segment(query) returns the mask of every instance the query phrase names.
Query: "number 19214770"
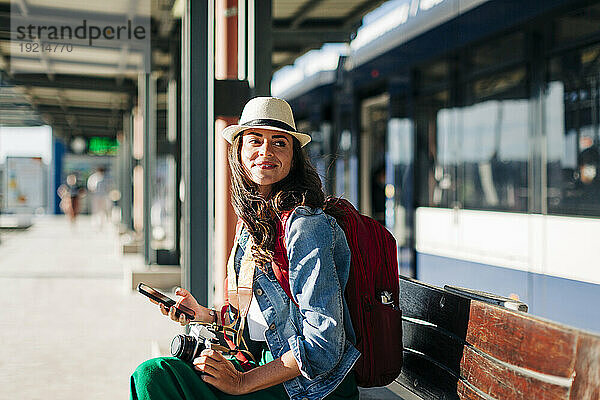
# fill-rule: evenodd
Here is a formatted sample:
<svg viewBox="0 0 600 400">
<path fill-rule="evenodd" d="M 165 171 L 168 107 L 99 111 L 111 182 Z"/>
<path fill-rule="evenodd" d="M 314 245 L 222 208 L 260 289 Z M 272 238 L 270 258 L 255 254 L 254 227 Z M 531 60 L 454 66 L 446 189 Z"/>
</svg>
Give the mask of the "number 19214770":
<svg viewBox="0 0 600 400">
<path fill-rule="evenodd" d="M 19 44 L 21 52 L 32 53 L 38 53 L 45 52 L 52 53 L 73 52 L 73 45 L 71 44 L 46 43 L 46 44 L 35 42 L 31 43 L 21 43 Z"/>
</svg>

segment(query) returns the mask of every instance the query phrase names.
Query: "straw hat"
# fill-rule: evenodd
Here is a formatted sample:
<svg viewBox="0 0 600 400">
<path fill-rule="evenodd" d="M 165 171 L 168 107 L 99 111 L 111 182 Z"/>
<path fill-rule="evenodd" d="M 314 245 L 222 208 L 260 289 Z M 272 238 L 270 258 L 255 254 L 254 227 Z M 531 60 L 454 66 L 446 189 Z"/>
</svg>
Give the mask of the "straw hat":
<svg viewBox="0 0 600 400">
<path fill-rule="evenodd" d="M 290 134 L 297 138 L 302 146 L 310 142 L 312 138 L 307 134 L 298 132 L 296 129 L 293 114 L 290 105 L 284 100 L 272 97 L 257 97 L 252 99 L 245 105 L 238 125 L 231 125 L 222 130 L 222 135 L 230 144 L 237 135 L 245 130 L 256 128 L 260 128 L 283 132 Z"/>
</svg>

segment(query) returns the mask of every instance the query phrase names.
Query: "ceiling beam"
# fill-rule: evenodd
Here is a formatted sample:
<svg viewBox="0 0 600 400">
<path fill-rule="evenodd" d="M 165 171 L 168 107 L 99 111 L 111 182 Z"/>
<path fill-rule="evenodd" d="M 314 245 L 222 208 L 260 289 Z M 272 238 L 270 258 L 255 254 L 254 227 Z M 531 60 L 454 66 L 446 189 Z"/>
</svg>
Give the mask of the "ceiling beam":
<svg viewBox="0 0 600 400">
<path fill-rule="evenodd" d="M 25 102 L 22 102 L 0 101 L 0 111 L 7 112 L 13 110 L 31 110 L 30 104 Z"/>
<path fill-rule="evenodd" d="M 76 125 L 99 128 L 113 128 L 111 127 L 122 128 L 122 117 L 115 116 L 114 118 L 100 118 L 78 117 L 76 120 Z M 68 115 L 52 114 L 54 123 L 69 124 L 69 119 L 73 119 Z"/>
<path fill-rule="evenodd" d="M 10 120 L 36 120 L 40 121 L 39 117 L 36 114 L 32 113 L 17 113 L 13 114 L 9 113 L 3 113 L 0 117 L 0 124 L 5 121 Z"/>
<path fill-rule="evenodd" d="M 114 129 L 115 130 L 111 130 L 103 129 L 104 130 L 90 129 L 82 130 L 77 128 L 72 130 L 70 127 L 59 125 L 55 125 L 57 126 L 51 125 L 55 129 L 60 130 L 62 137 L 77 136 L 91 137 L 93 136 L 110 137 L 115 138 L 117 134 L 118 130 Z"/>
<path fill-rule="evenodd" d="M 309 13 L 315 9 L 319 4 L 323 2 L 323 0 L 309 0 L 303 5 L 297 11 L 292 18 L 292 21 L 290 25 L 291 29 L 297 29 L 307 18 Z"/>
<path fill-rule="evenodd" d="M 38 120 L 32 120 L 20 119 L 16 120 L 4 121 L 1 117 L 0 120 L 0 126 L 5 127 L 24 127 L 39 126 L 46 125 L 45 123 Z"/>
<path fill-rule="evenodd" d="M 79 130 L 83 133 L 88 132 L 96 132 L 101 131 L 112 132 L 116 132 L 122 129 L 121 127 L 108 128 L 105 126 L 92 125 L 80 124 L 79 123 L 72 126 L 70 124 L 56 121 L 52 123 L 52 126 L 57 128 L 66 129 Z"/>
<path fill-rule="evenodd" d="M 108 118 L 113 117 L 113 110 L 110 108 L 98 108 L 76 107 L 69 107 L 69 114 L 77 116 L 103 117 Z M 60 106 L 51 105 L 43 104 L 39 104 L 37 107 L 38 111 L 43 113 L 58 114 L 64 114 Z"/>
<path fill-rule="evenodd" d="M 110 61 L 102 62 L 95 61 L 73 60 L 61 60 L 59 58 L 53 61 L 54 66 L 57 67 L 61 65 L 79 66 L 86 67 L 92 67 L 107 68 L 115 74 L 119 72 L 118 67 L 115 63 Z M 139 69 L 138 65 L 132 64 L 125 64 L 124 71 L 129 72 L 134 72 L 138 73 Z M 35 58 L 29 57 L 11 55 L 11 60 L 24 61 L 37 61 Z"/>
<path fill-rule="evenodd" d="M 130 79 L 124 79 L 120 86 L 114 78 L 110 78 L 93 76 L 84 76 L 60 74 L 54 74 L 54 80 L 49 80 L 45 74 L 14 74 L 10 82 L 15 85 L 22 86 L 40 87 L 66 89 L 90 90 L 133 94 L 137 94 L 137 89 L 135 83 Z"/>
<path fill-rule="evenodd" d="M 336 29 L 309 29 L 305 28 L 297 29 L 273 28 L 273 48 L 279 48 L 292 47 L 308 45 L 314 43 L 321 45 L 327 42 L 339 43 L 340 42 L 348 42 L 352 33 L 350 30 Z"/>
</svg>

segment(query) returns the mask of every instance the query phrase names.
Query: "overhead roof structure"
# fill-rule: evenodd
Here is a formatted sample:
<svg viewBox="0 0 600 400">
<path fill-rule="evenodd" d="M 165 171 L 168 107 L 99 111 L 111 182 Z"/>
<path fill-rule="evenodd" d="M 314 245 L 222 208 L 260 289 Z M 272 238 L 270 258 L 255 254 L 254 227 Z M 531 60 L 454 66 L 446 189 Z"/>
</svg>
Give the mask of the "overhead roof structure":
<svg viewBox="0 0 600 400">
<path fill-rule="evenodd" d="M 21 52 L 15 55 L 14 42 L 11 55 L 11 0 L 0 0 L 0 126 L 26 126 L 46 124 L 51 125 L 55 134 L 65 137 L 82 136 L 103 136 L 114 137 L 123 127 L 123 113 L 131 108 L 136 98 L 138 73 L 144 60 L 140 50 L 122 44 L 81 47 L 77 52 L 57 54 L 50 52 L 33 53 Z M 364 15 L 382 4 L 385 0 L 272 0 L 272 27 L 273 41 L 272 64 L 274 70 L 291 63 L 299 56 L 328 42 L 348 42 L 354 37 Z M 172 11 L 176 0 L 104 0 L 100 2 L 87 2 L 44 0 L 12 0 L 13 14 L 17 12 L 24 17 L 42 15 L 59 20 L 81 20 L 90 14 L 107 23 L 139 17 L 151 17 L 151 49 L 152 70 L 167 69 L 170 61 L 168 42 L 174 31 L 176 21 Z"/>
<path fill-rule="evenodd" d="M 48 24 L 73 24 L 84 20 L 91 15 L 108 22 L 129 19 L 141 14 L 150 17 L 150 9 L 144 9 L 139 1 L 104 0 L 100 2 L 58 2 L 51 0 L 0 0 L 0 91 L 3 101 L 0 105 L 0 125 L 23 126 L 35 124 L 47 124 L 52 126 L 54 133 L 60 136 L 102 136 L 115 137 L 117 132 L 122 129 L 123 111 L 130 109 L 136 93 L 137 78 L 140 53 L 121 44 L 77 47 L 70 52 L 60 51 L 20 51 L 11 40 L 11 16 L 14 23 L 15 14 L 32 21 L 41 20 Z M 17 107 L 24 111 L 16 113 Z M 42 43 L 33 41 L 34 46 Z"/>
<path fill-rule="evenodd" d="M 348 42 L 353 38 L 361 24 L 363 16 L 386 2 L 383 0 L 273 0 L 272 16 L 273 20 L 273 49 L 272 62 L 274 70 L 293 63 L 295 59 L 310 50 L 319 48 L 325 43 L 337 43 Z"/>
</svg>

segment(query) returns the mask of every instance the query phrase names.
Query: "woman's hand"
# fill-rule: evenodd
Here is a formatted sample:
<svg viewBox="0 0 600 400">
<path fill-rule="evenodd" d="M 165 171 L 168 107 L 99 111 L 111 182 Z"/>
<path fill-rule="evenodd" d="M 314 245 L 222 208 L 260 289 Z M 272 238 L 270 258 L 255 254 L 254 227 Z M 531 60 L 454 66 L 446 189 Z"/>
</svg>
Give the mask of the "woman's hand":
<svg viewBox="0 0 600 400">
<path fill-rule="evenodd" d="M 239 395 L 249 393 L 245 390 L 244 383 L 244 373 L 237 370 L 233 364 L 222 356 L 219 352 L 211 349 L 205 349 L 200 353 L 200 357 L 195 358 L 193 362 L 195 370 L 205 373 L 201 377 L 205 382 L 210 384 L 221 391 L 228 394 L 235 395 Z"/>
<path fill-rule="evenodd" d="M 175 293 L 178 297 L 176 304 L 168 309 L 161 303 L 157 303 L 155 300 L 150 300 L 159 306 L 162 314 L 170 317 L 174 321 L 178 322 L 183 326 L 191 322 L 183 313 L 179 313 L 179 317 L 176 316 L 176 306 L 182 305 L 189 308 L 194 311 L 195 315 L 194 321 L 210 323 L 215 319 L 209 314 L 210 310 L 207 308 L 200 305 L 189 291 L 182 288 L 177 288 Z"/>
</svg>

